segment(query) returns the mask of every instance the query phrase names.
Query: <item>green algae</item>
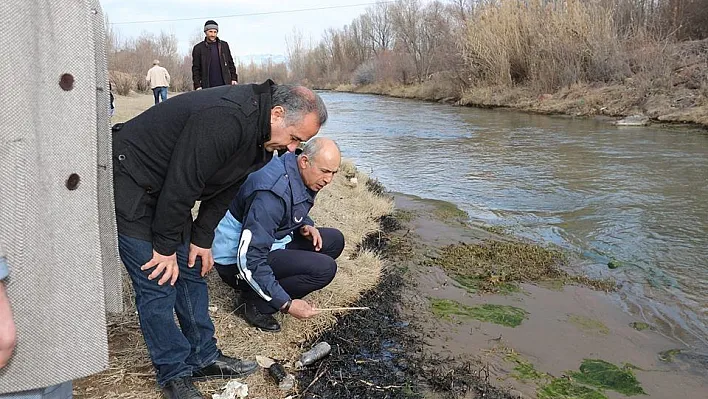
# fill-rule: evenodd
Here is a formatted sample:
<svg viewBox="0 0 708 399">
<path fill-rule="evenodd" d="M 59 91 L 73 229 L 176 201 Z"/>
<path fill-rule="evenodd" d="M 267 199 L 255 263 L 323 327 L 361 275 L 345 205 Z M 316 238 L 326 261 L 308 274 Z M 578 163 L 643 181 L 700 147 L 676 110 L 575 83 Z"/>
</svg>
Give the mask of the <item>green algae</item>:
<svg viewBox="0 0 708 399">
<path fill-rule="evenodd" d="M 611 269 L 615 269 L 619 268 L 622 264 L 620 261 L 613 259 L 611 259 L 607 264 L 608 268 Z"/>
<path fill-rule="evenodd" d="M 451 319 L 455 316 L 466 317 L 485 322 L 488 322 L 509 327 L 518 327 L 527 317 L 529 313 L 520 308 L 504 305 L 486 304 L 474 306 L 468 306 L 451 300 L 441 299 L 431 299 L 431 309 L 434 315 L 446 319 Z"/>
<path fill-rule="evenodd" d="M 646 394 L 640 385 L 632 371 L 635 367 L 631 365 L 626 365 L 621 368 L 611 363 L 598 359 L 585 359 L 580 367 L 580 371 L 571 373 L 571 377 L 577 382 L 603 389 L 616 391 L 627 396 Z"/>
<path fill-rule="evenodd" d="M 461 287 L 471 293 L 490 292 L 486 287 L 486 283 L 484 279 L 478 276 L 458 275 L 453 275 L 452 277 L 455 282 Z M 495 293 L 502 295 L 508 295 L 514 293 L 520 292 L 521 290 L 518 284 L 507 282 L 502 282 L 495 285 Z"/>
<path fill-rule="evenodd" d="M 401 222 L 409 222 L 413 220 L 417 215 L 416 212 L 410 210 L 400 209 L 395 209 L 393 216 L 395 218 Z"/>
<path fill-rule="evenodd" d="M 560 268 L 568 263 L 566 254 L 558 250 L 522 242 L 486 240 L 479 243 L 471 244 L 463 243 L 450 245 L 442 248 L 438 257 L 426 261 L 426 265 L 440 267 L 459 283 L 475 292 L 494 293 L 509 292 L 510 286 L 518 287 L 519 283 L 525 282 L 540 283 L 557 280 L 563 284 L 583 284 L 599 290 L 610 291 L 616 288 L 614 281 L 593 279 L 583 276 L 571 276 Z"/>
<path fill-rule="evenodd" d="M 507 235 L 507 231 L 505 227 L 497 225 L 493 225 L 481 224 L 483 225 L 478 225 L 478 227 L 488 232 L 499 235 Z"/>
<path fill-rule="evenodd" d="M 607 399 L 607 396 L 596 390 L 582 385 L 577 384 L 565 378 L 554 378 L 549 384 L 545 385 L 538 389 L 537 394 L 538 399 Z"/>
<path fill-rule="evenodd" d="M 674 361 L 674 357 L 679 354 L 681 353 L 681 349 L 672 349 L 664 351 L 663 351 L 658 354 L 659 356 L 659 360 L 666 363 L 671 363 Z"/>
<path fill-rule="evenodd" d="M 598 320 L 595 320 L 581 315 L 573 314 L 569 314 L 568 317 L 568 322 L 574 325 L 580 329 L 584 331 L 605 335 L 609 334 L 609 328 L 604 324 Z"/>
<path fill-rule="evenodd" d="M 537 370 L 533 365 L 513 351 L 506 356 L 505 360 L 515 363 L 514 371 L 511 376 L 523 382 L 533 382 L 538 385 L 537 394 L 538 399 L 607 399 L 605 391 L 609 389 L 628 396 L 646 394 L 635 377 L 632 370 L 638 368 L 630 364 L 624 364 L 621 368 L 611 363 L 597 359 L 585 359 L 580 366 L 579 371 L 569 372 L 562 377 L 558 378 Z"/>
<path fill-rule="evenodd" d="M 514 372 L 512 376 L 518 380 L 523 382 L 534 381 L 539 381 L 550 377 L 549 375 L 538 371 L 533 364 L 524 359 L 518 353 L 510 353 L 504 358 L 508 361 L 515 363 Z"/>
<path fill-rule="evenodd" d="M 469 219 L 469 215 L 464 211 L 459 208 L 454 204 L 446 201 L 430 199 L 426 199 L 425 201 L 433 205 L 434 207 L 433 213 L 437 219 L 444 221 L 464 221 Z"/>
</svg>

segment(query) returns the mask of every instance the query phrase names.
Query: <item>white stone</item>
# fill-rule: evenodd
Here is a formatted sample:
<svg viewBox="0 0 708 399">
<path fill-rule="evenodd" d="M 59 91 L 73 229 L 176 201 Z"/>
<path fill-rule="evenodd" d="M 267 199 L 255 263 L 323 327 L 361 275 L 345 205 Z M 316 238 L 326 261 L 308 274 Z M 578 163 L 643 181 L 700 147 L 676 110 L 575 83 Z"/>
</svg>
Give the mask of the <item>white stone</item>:
<svg viewBox="0 0 708 399">
<path fill-rule="evenodd" d="M 649 117 L 642 115 L 634 115 L 626 117 L 614 123 L 618 126 L 645 126 L 649 124 Z"/>
</svg>

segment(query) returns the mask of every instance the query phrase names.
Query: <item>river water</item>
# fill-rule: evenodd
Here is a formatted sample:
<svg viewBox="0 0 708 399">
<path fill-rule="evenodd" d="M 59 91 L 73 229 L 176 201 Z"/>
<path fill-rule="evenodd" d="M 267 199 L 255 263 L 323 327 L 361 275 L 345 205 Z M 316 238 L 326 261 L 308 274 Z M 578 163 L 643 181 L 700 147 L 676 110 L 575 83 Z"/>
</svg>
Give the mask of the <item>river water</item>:
<svg viewBox="0 0 708 399">
<path fill-rule="evenodd" d="M 611 276 L 623 284 L 617 296 L 620 303 L 639 317 L 659 326 L 664 333 L 693 346 L 708 348 L 708 132 L 689 128 L 616 127 L 600 121 L 535 115 L 506 111 L 468 108 L 375 96 L 332 92 L 321 92 L 331 117 L 321 133 L 338 141 L 346 158 L 352 159 L 361 170 L 379 179 L 389 190 L 452 202 L 469 213 L 471 221 L 501 226 L 510 232 L 543 243 L 553 243 L 581 254 L 581 271 L 594 276 Z M 613 258 L 623 266 L 609 271 L 607 264 Z"/>
</svg>

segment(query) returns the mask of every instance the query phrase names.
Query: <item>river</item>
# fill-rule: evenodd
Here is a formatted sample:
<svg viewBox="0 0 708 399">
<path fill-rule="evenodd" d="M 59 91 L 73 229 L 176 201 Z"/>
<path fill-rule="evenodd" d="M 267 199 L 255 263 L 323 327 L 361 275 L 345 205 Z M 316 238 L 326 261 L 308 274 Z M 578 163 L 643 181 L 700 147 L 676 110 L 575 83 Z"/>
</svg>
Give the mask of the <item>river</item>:
<svg viewBox="0 0 708 399">
<path fill-rule="evenodd" d="M 622 286 L 616 296 L 622 306 L 660 328 L 664 333 L 692 346 L 708 348 L 708 132 L 689 128 L 643 127 L 616 127 L 597 120 L 534 115 L 503 110 L 477 109 L 368 95 L 321 92 L 331 117 L 321 133 L 338 141 L 346 158 L 352 159 L 361 170 L 380 180 L 389 190 L 452 202 L 468 213 L 472 222 L 501 226 L 509 232 L 542 243 L 552 243 L 581 254 L 580 269 L 589 275 L 614 277 Z M 611 271 L 606 264 L 614 259 L 622 265 Z"/>
</svg>

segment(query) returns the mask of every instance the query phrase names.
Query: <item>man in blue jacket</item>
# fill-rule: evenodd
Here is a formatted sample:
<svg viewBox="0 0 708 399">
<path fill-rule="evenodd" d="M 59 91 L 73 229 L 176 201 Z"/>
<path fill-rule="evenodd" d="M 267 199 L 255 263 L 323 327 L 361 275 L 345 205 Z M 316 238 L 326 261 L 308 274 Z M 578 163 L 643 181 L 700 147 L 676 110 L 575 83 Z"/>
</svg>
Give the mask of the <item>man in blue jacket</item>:
<svg viewBox="0 0 708 399">
<path fill-rule="evenodd" d="M 224 281 L 240 292 L 246 320 L 254 326 L 267 331 L 277 332 L 281 327 L 272 315 L 280 310 L 302 320 L 319 313 L 301 297 L 327 286 L 335 276 L 337 267 L 335 260 L 344 249 L 344 237 L 339 230 L 331 228 L 316 228 L 308 214 L 313 205 L 316 193 L 331 182 L 340 165 L 341 155 L 336 142 L 325 138 L 315 138 L 308 142 L 300 155 L 289 153 L 271 160 L 266 166 L 250 175 L 230 205 L 228 211 L 217 227 L 212 249 L 216 268 Z"/>
</svg>

